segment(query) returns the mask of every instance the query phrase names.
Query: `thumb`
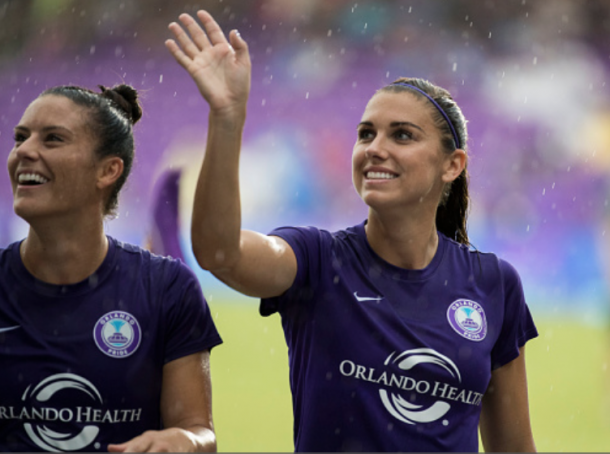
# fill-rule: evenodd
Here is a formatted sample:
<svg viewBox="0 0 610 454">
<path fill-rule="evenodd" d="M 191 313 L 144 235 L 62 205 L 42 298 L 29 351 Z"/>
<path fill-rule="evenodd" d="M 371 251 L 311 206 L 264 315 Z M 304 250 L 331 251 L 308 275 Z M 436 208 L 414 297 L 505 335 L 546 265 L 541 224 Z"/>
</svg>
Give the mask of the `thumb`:
<svg viewBox="0 0 610 454">
<path fill-rule="evenodd" d="M 109 444 L 107 448 L 108 450 L 108 452 L 124 452 L 126 448 L 126 443 L 121 443 L 123 444 Z"/>
<path fill-rule="evenodd" d="M 235 51 L 237 59 L 240 60 L 246 59 L 249 60 L 248 44 L 246 42 L 241 36 L 238 30 L 235 29 L 230 32 L 229 36 L 229 40 L 231 45 Z"/>
</svg>

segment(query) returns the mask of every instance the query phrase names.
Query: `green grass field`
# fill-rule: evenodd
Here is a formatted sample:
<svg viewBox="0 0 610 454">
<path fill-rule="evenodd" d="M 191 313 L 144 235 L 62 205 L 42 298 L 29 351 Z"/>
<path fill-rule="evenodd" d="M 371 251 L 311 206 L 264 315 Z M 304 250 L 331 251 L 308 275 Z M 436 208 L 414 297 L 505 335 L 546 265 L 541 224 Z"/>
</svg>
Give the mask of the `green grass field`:
<svg viewBox="0 0 610 454">
<path fill-rule="evenodd" d="M 264 319 L 258 315 L 257 300 L 236 296 L 236 304 L 210 300 L 212 313 L 225 342 L 212 352 L 213 407 L 219 452 L 288 452 L 293 450 L 291 399 L 288 381 L 287 351 L 278 314 Z M 527 355 L 530 409 L 535 439 L 539 452 L 610 452 L 610 438 L 605 431 L 610 425 L 610 384 L 608 380 L 608 360 L 610 356 L 610 334 L 603 328 L 575 323 L 570 320 L 546 319 L 536 318 L 540 336 L 528 344 Z"/>
</svg>

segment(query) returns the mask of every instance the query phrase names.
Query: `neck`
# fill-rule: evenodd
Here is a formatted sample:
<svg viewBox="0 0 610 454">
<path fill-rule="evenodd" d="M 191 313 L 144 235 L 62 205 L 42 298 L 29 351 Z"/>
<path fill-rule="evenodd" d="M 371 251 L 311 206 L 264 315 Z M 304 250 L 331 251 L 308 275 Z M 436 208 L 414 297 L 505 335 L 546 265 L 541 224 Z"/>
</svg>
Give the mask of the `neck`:
<svg viewBox="0 0 610 454">
<path fill-rule="evenodd" d="M 367 224 L 365 228 L 368 242 L 373 250 L 384 260 L 393 265 L 401 268 L 414 270 L 423 269 L 430 264 L 437 250 L 439 241 L 434 216 L 419 216 L 412 213 L 404 214 L 388 214 L 382 215 L 370 208 Z"/>
<path fill-rule="evenodd" d="M 56 219 L 30 223 L 30 229 L 27 237 L 22 243 L 20 249 L 21 258 L 27 270 L 38 279 L 44 282 L 57 285 L 67 285 L 83 281 L 97 270 L 105 258 L 108 248 L 108 242 L 103 230 L 103 221 L 98 218 L 91 222 L 72 222 L 60 221 Z"/>
</svg>

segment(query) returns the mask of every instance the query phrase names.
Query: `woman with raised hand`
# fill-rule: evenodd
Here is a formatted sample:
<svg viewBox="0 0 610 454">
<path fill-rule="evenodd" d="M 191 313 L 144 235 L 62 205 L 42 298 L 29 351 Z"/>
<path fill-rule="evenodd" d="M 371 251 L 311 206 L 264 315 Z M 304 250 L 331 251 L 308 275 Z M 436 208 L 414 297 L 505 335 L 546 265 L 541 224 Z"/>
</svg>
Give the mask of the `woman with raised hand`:
<svg viewBox="0 0 610 454">
<path fill-rule="evenodd" d="M 195 195 L 192 229 L 193 250 L 200 265 L 241 293 L 262 298 L 260 309 L 263 316 L 279 311 L 289 349 L 290 381 L 293 397 L 295 449 L 301 451 L 478 451 L 478 427 L 486 450 L 535 451 L 529 418 L 524 351 L 525 342 L 537 335 L 516 269 L 493 254 L 471 251 L 466 229 L 468 197 L 466 120 L 448 92 L 424 80 L 402 78 L 372 94 L 357 128 L 352 170 L 355 189 L 369 208 L 368 218 L 358 225 L 333 233 L 313 227 L 282 227 L 266 235 L 241 229 L 238 165 L 250 83 L 250 63 L 247 43 L 233 30 L 227 38 L 209 14 L 200 10 L 197 15 L 203 26 L 186 13 L 169 26 L 176 39 L 165 42 L 169 50 L 192 77 L 210 107 L 207 147 Z"/>
<path fill-rule="evenodd" d="M 81 87 L 61 86 L 46 90 L 28 106 L 15 129 L 14 146 L 7 160 L 16 213 L 30 225 L 27 237 L 0 250 L 0 427 L 0 451 L 110 451 L 114 452 L 193 451 L 216 451 L 216 441 L 212 424 L 209 349 L 221 343 L 195 275 L 182 262 L 152 254 L 136 246 L 120 242 L 104 233 L 104 219 L 116 212 L 119 193 L 130 172 L 134 156 L 133 126 L 143 115 L 134 88 L 122 85 L 97 93 Z"/>
</svg>

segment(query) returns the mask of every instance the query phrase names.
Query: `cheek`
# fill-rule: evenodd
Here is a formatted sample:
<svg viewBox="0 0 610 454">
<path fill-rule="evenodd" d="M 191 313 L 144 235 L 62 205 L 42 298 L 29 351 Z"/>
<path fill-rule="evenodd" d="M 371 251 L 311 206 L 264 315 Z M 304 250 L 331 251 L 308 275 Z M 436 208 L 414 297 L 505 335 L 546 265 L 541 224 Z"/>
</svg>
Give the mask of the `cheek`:
<svg viewBox="0 0 610 454">
<path fill-rule="evenodd" d="M 9 176 L 11 176 L 13 172 L 12 172 L 16 167 L 17 162 L 16 157 L 15 149 L 13 149 L 9 154 L 7 160 L 7 168 L 9 172 Z"/>
<path fill-rule="evenodd" d="M 354 150 L 352 154 L 352 178 L 355 183 L 356 180 L 360 174 L 360 169 L 362 164 L 363 154 L 359 152 L 355 147 Z"/>
<path fill-rule="evenodd" d="M 365 156 L 365 154 L 361 147 L 358 147 L 358 145 L 355 145 L 353 149 L 352 156 L 352 167 L 354 171 L 360 166 L 362 165 L 363 160 Z"/>
</svg>

